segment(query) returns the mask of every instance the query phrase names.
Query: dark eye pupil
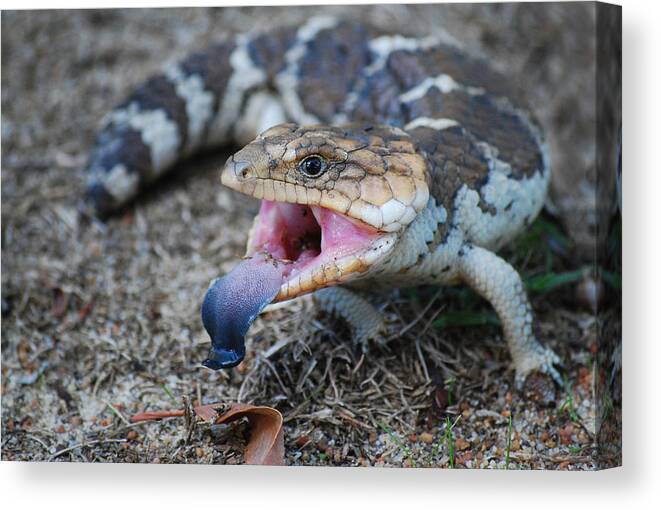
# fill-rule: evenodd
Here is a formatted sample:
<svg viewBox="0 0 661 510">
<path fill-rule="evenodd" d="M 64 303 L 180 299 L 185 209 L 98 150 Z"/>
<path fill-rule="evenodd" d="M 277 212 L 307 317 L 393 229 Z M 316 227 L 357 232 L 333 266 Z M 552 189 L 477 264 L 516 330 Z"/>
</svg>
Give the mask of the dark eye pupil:
<svg viewBox="0 0 661 510">
<path fill-rule="evenodd" d="M 320 158 L 316 157 L 312 157 L 305 160 L 303 164 L 303 168 L 305 173 L 311 176 L 317 176 L 322 170 L 322 162 Z"/>
</svg>

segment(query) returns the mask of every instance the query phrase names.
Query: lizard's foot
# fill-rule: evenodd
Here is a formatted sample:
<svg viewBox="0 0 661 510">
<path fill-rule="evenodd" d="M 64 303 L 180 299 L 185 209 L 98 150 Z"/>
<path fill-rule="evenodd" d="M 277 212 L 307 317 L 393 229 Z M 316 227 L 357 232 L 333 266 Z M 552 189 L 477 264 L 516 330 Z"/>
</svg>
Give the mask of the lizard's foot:
<svg viewBox="0 0 661 510">
<path fill-rule="evenodd" d="M 363 352 L 368 352 L 370 345 L 375 344 L 379 346 L 385 346 L 386 342 L 387 330 L 386 322 L 382 313 L 374 306 L 361 296 L 343 287 L 332 287 L 317 291 L 314 295 L 315 300 L 322 309 L 344 319 L 350 327 L 354 341 Z"/>
<path fill-rule="evenodd" d="M 548 374 L 558 385 L 563 386 L 563 380 L 556 367 L 561 365 L 561 360 L 552 350 L 538 342 L 532 330 L 533 319 L 532 312 L 521 278 L 514 268 L 495 254 L 483 248 L 468 244 L 462 247 L 463 256 L 460 257 L 461 276 L 469 285 L 492 304 L 499 316 L 516 370 L 516 386 L 521 390 L 527 376 L 534 371 Z"/>
<path fill-rule="evenodd" d="M 521 390 L 528 375 L 535 371 L 539 371 L 548 375 L 560 386 L 564 386 L 564 381 L 560 373 L 556 367 L 561 368 L 563 367 L 560 357 L 551 349 L 534 340 L 531 346 L 524 355 L 515 360 L 516 375 L 515 382 L 517 389 Z"/>
<path fill-rule="evenodd" d="M 386 322 L 381 314 L 371 316 L 369 323 L 362 323 L 356 326 L 352 324 L 352 328 L 354 332 L 354 341 L 356 345 L 360 347 L 361 352 L 368 353 L 371 346 L 376 346 L 379 348 L 384 348 L 387 344 L 387 329 Z"/>
</svg>

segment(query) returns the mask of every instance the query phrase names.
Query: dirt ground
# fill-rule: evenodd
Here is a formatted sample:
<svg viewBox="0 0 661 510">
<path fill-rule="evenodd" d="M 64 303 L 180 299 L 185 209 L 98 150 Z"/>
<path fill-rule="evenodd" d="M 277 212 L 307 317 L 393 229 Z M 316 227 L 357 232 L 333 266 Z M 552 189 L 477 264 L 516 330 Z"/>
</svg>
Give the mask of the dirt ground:
<svg viewBox="0 0 661 510">
<path fill-rule="evenodd" d="M 596 405 L 593 390 L 598 332 L 589 266 L 593 261 L 595 161 L 594 13 L 590 4 L 466 5 L 344 7 L 16 12 L 2 12 L 2 460 L 240 464 L 249 429 L 244 422 L 229 426 L 201 425 L 189 432 L 180 418 L 131 425 L 127 419 L 138 411 L 181 408 L 184 396 L 195 402 L 249 402 L 278 408 L 284 416 L 287 465 L 446 467 L 589 470 L 619 463 L 617 445 L 609 461 L 596 461 L 596 436 L 603 410 Z M 444 29 L 474 52 L 488 56 L 500 70 L 517 75 L 548 134 L 555 174 L 551 201 L 536 227 L 505 252 L 529 283 L 539 335 L 565 360 L 566 388 L 558 389 L 543 377 L 530 381 L 524 393 L 516 391 L 501 333 L 488 306 L 468 290 L 424 288 L 397 292 L 382 303 L 391 321 L 392 341 L 362 357 L 352 346 L 344 323 L 315 311 L 310 300 L 297 301 L 259 318 L 248 333 L 246 361 L 234 371 L 213 373 L 200 366 L 209 346 L 198 312 L 208 281 L 232 267 L 242 253 L 257 203 L 221 188 L 217 175 L 228 153 L 221 151 L 181 164 L 176 173 L 122 214 L 103 223 L 79 217 L 76 209 L 84 184 L 83 166 L 101 117 L 133 87 L 168 60 L 174 60 L 227 33 L 298 22 L 313 14 L 328 12 L 370 21 L 409 34 L 429 34 Z M 619 308 L 614 305 L 606 328 L 620 333 Z M 619 402 L 613 399 L 616 430 Z"/>
</svg>

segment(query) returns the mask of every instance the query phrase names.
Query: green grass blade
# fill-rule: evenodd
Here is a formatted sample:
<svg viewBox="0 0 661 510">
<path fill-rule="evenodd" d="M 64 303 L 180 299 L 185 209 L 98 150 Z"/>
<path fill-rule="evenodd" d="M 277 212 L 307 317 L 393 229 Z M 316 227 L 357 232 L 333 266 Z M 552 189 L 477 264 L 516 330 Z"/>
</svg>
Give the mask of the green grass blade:
<svg viewBox="0 0 661 510">
<path fill-rule="evenodd" d="M 544 274 L 527 278 L 525 283 L 528 290 L 537 293 L 546 293 L 558 288 L 575 282 L 581 279 L 586 271 L 583 267 L 576 270 L 560 273 L 549 272 Z"/>
<path fill-rule="evenodd" d="M 495 325 L 501 325 L 496 313 L 489 312 L 455 311 L 442 314 L 439 318 L 434 321 L 433 325 L 438 328 L 462 326 Z"/>
</svg>

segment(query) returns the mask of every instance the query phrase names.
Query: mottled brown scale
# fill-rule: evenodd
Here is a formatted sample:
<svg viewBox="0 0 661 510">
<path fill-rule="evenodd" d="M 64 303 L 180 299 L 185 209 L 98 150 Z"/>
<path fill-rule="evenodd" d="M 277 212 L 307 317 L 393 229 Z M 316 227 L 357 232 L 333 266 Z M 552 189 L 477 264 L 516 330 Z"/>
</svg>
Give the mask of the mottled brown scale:
<svg viewBox="0 0 661 510">
<path fill-rule="evenodd" d="M 487 142 L 498 158 L 512 167 L 512 178 L 525 178 L 545 169 L 537 139 L 531 128 L 532 118 L 525 120 L 512 112 L 516 108 L 525 108 L 525 102 L 510 81 L 482 60 L 467 56 L 452 46 L 439 44 L 430 48 L 414 50 L 396 50 L 390 53 L 382 69 L 361 78 L 356 89 L 357 101 L 348 115 L 356 121 L 383 123 L 401 127 L 420 118 L 448 119 L 456 122 L 465 129 L 465 135 L 453 136 L 451 145 L 433 144 L 433 150 L 426 150 L 427 154 L 433 154 L 435 172 L 448 171 L 450 175 L 444 177 L 443 182 L 456 183 L 445 191 L 437 186 L 433 188 L 432 194 L 443 200 L 448 195 L 453 198 L 462 173 L 466 173 L 465 183 L 470 187 L 483 185 L 486 166 L 485 158 L 474 150 L 476 142 Z M 444 93 L 433 85 L 419 98 L 409 102 L 400 102 L 400 97 L 428 79 L 445 74 L 461 87 L 470 90 L 456 90 Z M 428 138 L 437 136 L 429 133 L 419 143 L 429 145 Z M 483 210 L 494 211 L 488 204 L 481 203 Z M 413 138 L 426 131 L 412 130 Z M 467 146 L 471 147 L 470 152 L 464 152 Z M 459 140 L 469 136 L 472 140 Z"/>
<path fill-rule="evenodd" d="M 175 86 L 165 75 L 157 75 L 148 80 L 145 84 L 136 90 L 124 103 L 119 105 L 118 108 L 126 107 L 133 103 L 138 105 L 141 110 L 146 111 L 156 109 L 161 109 L 166 113 L 167 117 L 176 123 L 179 129 L 180 142 L 179 149 L 185 147 L 188 135 L 188 118 L 185 101 L 177 95 Z"/>
<path fill-rule="evenodd" d="M 438 88 L 433 87 L 420 99 L 406 104 L 407 122 L 423 117 L 446 118 L 455 121 L 478 140 L 486 142 L 498 151 L 498 158 L 511 165 L 513 178 L 527 177 L 542 169 L 543 163 L 536 140 L 521 118 L 497 108 L 489 97 L 484 95 L 471 95 L 464 91 L 454 91 L 443 94 Z"/>
<path fill-rule="evenodd" d="M 124 153 L 122 162 L 126 164 L 129 171 L 133 171 L 146 178 L 151 170 L 152 164 L 150 150 L 144 145 L 140 134 L 135 131 L 127 131 L 123 136 L 127 149 Z"/>
<path fill-rule="evenodd" d="M 371 122 L 400 127 L 404 126 L 404 117 L 399 99 L 399 97 L 404 91 L 387 69 L 382 69 L 371 75 L 362 77 L 358 82 L 356 90 L 357 100 L 355 105 L 347 113 L 355 122 Z"/>
<path fill-rule="evenodd" d="M 457 82 L 467 87 L 481 88 L 488 94 L 494 97 L 508 97 L 519 109 L 527 106 L 519 93 L 508 78 L 500 73 L 493 70 L 489 63 L 479 58 L 469 56 L 455 47 L 444 44 L 440 44 L 434 47 L 412 51 L 394 51 L 388 60 L 388 69 L 397 83 L 401 84 L 402 89 L 407 90 L 421 83 L 427 78 L 444 74 L 450 76 Z"/>
<path fill-rule="evenodd" d="M 340 23 L 338 26 L 320 31 L 306 46 L 305 54 L 299 62 L 298 91 L 305 109 L 323 122 L 329 122 L 340 109 L 361 73 L 370 62 L 371 58 L 367 43 L 374 34 L 373 30 L 365 26 L 352 23 Z"/>
<path fill-rule="evenodd" d="M 413 129 L 411 134 L 417 142 L 417 148 L 426 154 L 429 167 L 431 193 L 446 210 L 448 215 L 447 219 L 436 231 L 433 246 L 437 246 L 444 241 L 453 224 L 454 216 L 454 201 L 460 188 L 465 185 L 472 189 L 479 190 L 487 180 L 489 172 L 488 163 L 480 151 L 464 132 L 463 128 L 457 127 L 440 130 L 424 127 Z M 479 205 L 484 211 L 493 212 L 493 208 L 481 198 Z"/>
<path fill-rule="evenodd" d="M 248 49 L 250 57 L 255 64 L 265 70 L 268 80 L 272 81 L 278 73 L 282 71 L 286 65 L 285 57 L 286 53 L 296 41 L 296 27 L 285 27 L 270 33 L 259 35 L 250 41 L 248 45 Z"/>
<path fill-rule="evenodd" d="M 214 104 L 213 111 L 217 112 L 221 106 L 221 102 L 226 90 L 228 82 L 232 73 L 232 67 L 230 63 L 230 56 L 237 46 L 232 42 L 225 42 L 212 45 L 209 50 L 200 52 L 194 53 L 180 63 L 180 67 L 185 75 L 192 76 L 199 76 L 202 80 L 204 85 L 204 89 L 212 92 Z"/>
</svg>

